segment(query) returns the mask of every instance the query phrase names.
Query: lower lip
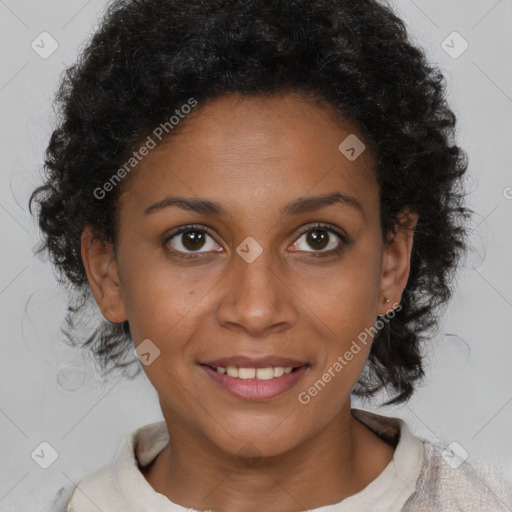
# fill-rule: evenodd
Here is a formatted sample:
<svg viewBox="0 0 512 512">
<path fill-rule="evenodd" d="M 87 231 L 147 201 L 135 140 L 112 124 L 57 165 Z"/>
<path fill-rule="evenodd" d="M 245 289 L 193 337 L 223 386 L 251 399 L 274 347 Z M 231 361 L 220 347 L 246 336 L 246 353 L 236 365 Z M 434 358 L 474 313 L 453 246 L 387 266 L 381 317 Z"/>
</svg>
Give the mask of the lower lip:
<svg viewBox="0 0 512 512">
<path fill-rule="evenodd" d="M 233 395 L 246 400 L 263 400 L 272 398 L 279 395 L 294 386 L 297 382 L 304 374 L 308 367 L 307 365 L 299 367 L 290 373 L 269 380 L 247 379 L 234 378 L 227 375 L 219 373 L 206 365 L 200 365 L 203 369 L 214 381 Z"/>
</svg>

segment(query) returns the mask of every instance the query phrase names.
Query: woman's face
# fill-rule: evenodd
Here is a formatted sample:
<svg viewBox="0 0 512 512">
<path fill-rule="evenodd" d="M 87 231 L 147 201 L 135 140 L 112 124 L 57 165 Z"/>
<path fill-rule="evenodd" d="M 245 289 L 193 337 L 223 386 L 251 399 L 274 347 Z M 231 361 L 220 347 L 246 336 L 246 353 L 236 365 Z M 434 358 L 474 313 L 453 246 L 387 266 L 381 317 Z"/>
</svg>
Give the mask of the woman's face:
<svg viewBox="0 0 512 512">
<path fill-rule="evenodd" d="M 134 342 L 139 348 L 143 369 L 157 391 L 165 418 L 205 438 L 232 455 L 248 446 L 261 455 L 278 455 L 328 427 L 340 414 L 348 414 L 350 393 L 364 366 L 371 346 L 357 341 L 360 334 L 375 324 L 376 316 L 390 310 L 383 298 L 398 302 L 407 278 L 410 242 L 405 236 L 386 246 L 382 242 L 379 218 L 379 193 L 369 149 L 360 153 L 362 136 L 352 125 L 337 126 L 324 107 L 308 103 L 292 93 L 271 98 L 223 96 L 195 109 L 166 141 L 142 159 L 120 198 L 117 258 L 110 252 L 89 260 L 88 273 L 92 288 L 104 315 L 115 323 L 128 319 Z M 206 365 L 243 367 L 238 376 L 232 367 L 227 376 Z M 327 371 L 332 376 L 314 393 L 307 392 Z M 84 241 L 84 259 L 94 252 Z M 281 367 L 300 367 L 283 376 Z M 342 370 L 334 363 L 343 359 Z M 343 357 L 352 350 L 353 358 Z"/>
</svg>

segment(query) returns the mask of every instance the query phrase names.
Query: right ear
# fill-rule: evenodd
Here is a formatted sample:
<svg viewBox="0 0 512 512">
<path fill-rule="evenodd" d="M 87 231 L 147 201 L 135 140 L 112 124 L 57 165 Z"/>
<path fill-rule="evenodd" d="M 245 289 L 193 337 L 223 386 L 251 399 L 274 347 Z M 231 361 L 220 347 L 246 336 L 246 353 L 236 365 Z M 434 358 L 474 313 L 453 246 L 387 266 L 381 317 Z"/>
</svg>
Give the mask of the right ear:
<svg viewBox="0 0 512 512">
<path fill-rule="evenodd" d="M 83 231 L 81 238 L 81 255 L 92 294 L 93 294 L 100 310 L 103 316 L 111 322 L 116 323 L 124 322 L 127 318 L 118 271 L 117 262 L 115 257 L 113 244 L 102 241 L 97 238 L 90 227 L 86 226 Z"/>
</svg>

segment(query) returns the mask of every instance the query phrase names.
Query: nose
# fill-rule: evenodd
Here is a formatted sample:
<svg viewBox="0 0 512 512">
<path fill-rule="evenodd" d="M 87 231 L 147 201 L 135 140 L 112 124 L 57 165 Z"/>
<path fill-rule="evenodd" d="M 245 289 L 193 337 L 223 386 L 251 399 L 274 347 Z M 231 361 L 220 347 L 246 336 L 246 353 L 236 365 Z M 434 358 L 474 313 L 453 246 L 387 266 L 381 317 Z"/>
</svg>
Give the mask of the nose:
<svg viewBox="0 0 512 512">
<path fill-rule="evenodd" d="M 276 333 L 288 329 L 296 322 L 298 315 L 294 302 L 295 296 L 286 280 L 287 273 L 280 268 L 278 262 L 272 260 L 273 256 L 270 250 L 264 250 L 257 259 L 249 263 L 235 253 L 229 274 L 225 276 L 223 293 L 217 309 L 217 318 L 220 325 L 233 330 L 240 330 L 253 337 L 261 337 L 270 332 Z"/>
</svg>

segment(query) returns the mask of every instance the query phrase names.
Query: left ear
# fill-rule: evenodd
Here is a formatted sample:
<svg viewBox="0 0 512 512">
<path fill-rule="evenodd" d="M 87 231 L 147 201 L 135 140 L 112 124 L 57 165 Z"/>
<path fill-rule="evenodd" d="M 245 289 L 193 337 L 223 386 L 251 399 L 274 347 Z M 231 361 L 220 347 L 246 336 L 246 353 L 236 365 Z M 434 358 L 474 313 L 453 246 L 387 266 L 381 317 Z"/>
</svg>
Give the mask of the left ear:
<svg viewBox="0 0 512 512">
<path fill-rule="evenodd" d="M 399 304 L 409 276 L 410 270 L 410 262 L 413 243 L 414 230 L 418 220 L 417 214 L 405 209 L 398 217 L 398 222 L 395 233 L 390 235 L 386 243 L 382 264 L 381 287 L 381 297 L 379 301 L 379 314 L 383 315 L 389 312 L 394 304 Z"/>
</svg>

